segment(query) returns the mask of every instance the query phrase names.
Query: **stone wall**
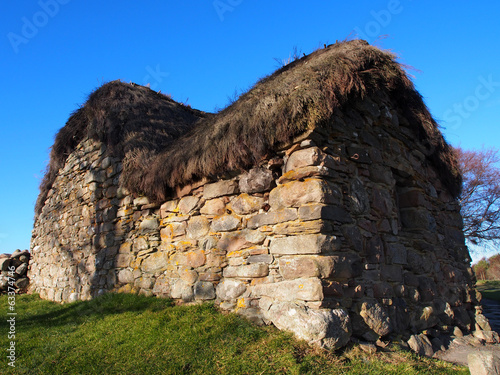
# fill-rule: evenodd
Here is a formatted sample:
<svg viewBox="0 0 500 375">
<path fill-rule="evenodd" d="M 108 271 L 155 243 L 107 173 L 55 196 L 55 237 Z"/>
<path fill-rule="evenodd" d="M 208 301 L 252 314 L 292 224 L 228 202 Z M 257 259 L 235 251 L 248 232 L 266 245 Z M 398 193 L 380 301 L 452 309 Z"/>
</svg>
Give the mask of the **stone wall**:
<svg viewBox="0 0 500 375">
<path fill-rule="evenodd" d="M 370 341 L 421 332 L 432 327 L 449 333 L 455 326 L 466 331 L 474 329 L 477 302 L 458 205 L 439 181 L 438 173 L 425 158 L 429 151 L 420 143 L 406 120 L 384 96 L 372 100 L 366 99 L 335 115 L 330 122 L 277 151 L 251 170 L 180 188 L 175 199 L 155 205 L 145 197 L 133 196 L 120 186 L 121 161 L 107 156 L 105 146 L 87 139 L 69 156 L 36 220 L 32 238 L 31 289 L 47 299 L 65 302 L 88 299 L 107 291 L 129 292 L 173 298 L 182 302 L 214 300 L 223 309 L 237 312 L 259 323 L 273 323 L 279 328 L 293 331 L 297 336 L 330 348 L 342 347 L 352 336 Z"/>
</svg>

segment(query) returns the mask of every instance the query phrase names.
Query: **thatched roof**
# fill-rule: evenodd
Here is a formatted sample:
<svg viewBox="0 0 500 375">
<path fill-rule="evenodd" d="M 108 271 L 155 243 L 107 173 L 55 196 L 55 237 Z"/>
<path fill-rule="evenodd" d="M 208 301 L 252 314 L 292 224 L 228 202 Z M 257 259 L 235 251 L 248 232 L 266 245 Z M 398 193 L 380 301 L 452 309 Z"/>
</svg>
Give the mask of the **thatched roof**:
<svg viewBox="0 0 500 375">
<path fill-rule="evenodd" d="M 134 84 L 129 84 L 119 81 L 115 81 L 105 84 L 90 94 L 85 104 L 71 115 L 66 124 L 57 134 L 50 155 L 50 161 L 45 175 L 40 186 L 40 192 L 35 209 L 38 214 L 43 206 L 47 195 L 57 175 L 59 169 L 63 167 L 67 157 L 73 152 L 78 144 L 86 138 L 102 141 L 106 146 L 108 155 L 121 158 L 145 150 L 154 153 L 158 153 L 167 148 L 175 140 L 192 128 L 197 121 L 211 115 L 190 108 L 174 101 L 167 96 L 156 92 L 148 88 Z"/>
<path fill-rule="evenodd" d="M 72 116 L 65 127 L 59 132 L 52 150 L 50 168 L 42 186 L 42 192 L 51 185 L 53 159 L 58 160 L 54 167 L 59 168 L 73 147 L 57 141 L 76 134 L 75 142 L 85 135 L 100 139 L 114 148 L 119 147 L 124 158 L 123 183 L 132 192 L 144 194 L 159 202 L 166 200 L 175 188 L 197 181 L 205 177 L 214 178 L 226 172 L 250 167 L 281 145 L 288 144 L 294 137 L 329 121 L 336 109 L 341 109 L 351 101 L 384 91 L 396 105 L 414 129 L 415 136 L 428 145 L 428 158 L 438 169 L 443 182 L 455 197 L 460 193 L 461 178 L 449 145 L 445 142 L 436 124 L 418 93 L 393 54 L 379 50 L 363 41 L 357 40 L 331 45 L 291 63 L 262 80 L 230 106 L 213 116 L 187 109 L 161 96 L 156 96 L 158 103 L 153 103 L 153 94 L 147 89 L 115 82 L 104 86 L 92 94 L 86 104 Z M 130 133 L 141 139 L 140 132 L 155 132 L 158 125 L 162 136 L 154 138 L 153 144 L 127 141 Z M 136 97 L 139 92 L 149 99 L 137 104 Z M 125 114 L 135 110 L 139 116 L 130 118 Z M 162 112 L 159 102 L 173 110 Z M 114 90 L 121 93 L 113 95 Z M 163 117 L 163 113 L 172 117 Z M 196 122 L 195 126 L 185 133 Z"/>
</svg>

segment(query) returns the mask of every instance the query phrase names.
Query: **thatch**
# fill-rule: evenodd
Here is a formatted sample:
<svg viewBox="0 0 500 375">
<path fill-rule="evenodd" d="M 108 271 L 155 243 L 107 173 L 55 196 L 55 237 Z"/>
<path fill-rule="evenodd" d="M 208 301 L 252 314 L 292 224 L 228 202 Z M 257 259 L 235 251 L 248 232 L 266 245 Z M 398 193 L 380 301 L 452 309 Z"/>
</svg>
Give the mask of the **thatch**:
<svg viewBox="0 0 500 375">
<path fill-rule="evenodd" d="M 78 144 L 86 138 L 98 140 L 104 143 L 107 147 L 107 155 L 122 158 L 128 154 L 146 150 L 157 154 L 166 148 L 175 140 L 192 128 L 199 119 L 210 115 L 200 111 L 194 110 L 176 102 L 164 95 L 139 85 L 129 84 L 119 81 L 114 81 L 105 84 L 90 94 L 85 104 L 71 115 L 65 126 L 61 128 L 56 137 L 50 153 L 50 161 L 45 175 L 40 186 L 40 192 L 35 209 L 38 214 L 43 206 L 47 195 L 58 173 L 59 169 L 63 167 L 67 157 L 73 152 Z"/>
<path fill-rule="evenodd" d="M 438 169 L 443 182 L 454 196 L 458 195 L 461 185 L 461 178 L 449 145 L 445 142 L 436 124 L 418 93 L 393 54 L 379 50 L 363 41 L 357 40 L 334 44 L 293 62 L 260 81 L 251 89 L 230 106 L 214 116 L 207 116 L 198 122 L 194 128 L 166 147 L 164 143 L 157 147 L 134 147 L 125 153 L 122 183 L 132 192 L 145 194 L 153 200 L 160 202 L 168 198 L 175 188 L 197 181 L 205 177 L 214 178 L 229 171 L 242 170 L 256 164 L 266 155 L 308 130 L 328 122 L 335 110 L 349 105 L 350 101 L 383 92 L 388 95 L 411 125 L 417 138 L 428 146 L 428 158 Z M 103 126 L 97 136 L 101 139 L 111 131 L 106 125 L 111 114 L 103 110 L 105 106 L 94 103 L 101 111 L 85 118 L 77 112 L 61 131 L 80 134 L 83 125 L 68 126 L 75 116 L 74 122 L 86 121 L 86 132 L 93 127 L 97 113 Z M 68 149 L 62 155 L 54 145 L 51 158 L 57 157 L 61 162 L 67 155 Z M 166 119 L 174 128 L 179 125 Z M 101 97 L 106 98 L 104 92 Z M 122 139 L 118 143 L 127 141 Z"/>
</svg>

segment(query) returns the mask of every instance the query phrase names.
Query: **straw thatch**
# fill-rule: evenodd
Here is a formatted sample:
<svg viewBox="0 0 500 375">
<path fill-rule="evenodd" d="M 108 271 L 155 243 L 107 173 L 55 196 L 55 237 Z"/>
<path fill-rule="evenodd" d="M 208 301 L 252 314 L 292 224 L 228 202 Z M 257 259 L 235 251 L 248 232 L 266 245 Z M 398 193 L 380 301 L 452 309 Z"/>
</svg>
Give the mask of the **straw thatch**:
<svg viewBox="0 0 500 375">
<path fill-rule="evenodd" d="M 38 214 L 44 204 L 47 195 L 57 175 L 59 169 L 63 167 L 67 157 L 71 154 L 82 140 L 89 138 L 101 141 L 106 145 L 108 155 L 121 158 L 128 154 L 143 150 L 158 153 L 165 149 L 175 140 L 192 128 L 199 119 L 210 115 L 187 107 L 172 100 L 168 97 L 142 86 L 114 81 L 108 83 L 91 93 L 85 104 L 71 115 L 65 126 L 58 132 L 51 150 L 48 168 L 40 187 L 40 192 L 35 209 Z"/>
<path fill-rule="evenodd" d="M 260 81 L 233 104 L 219 113 L 211 116 L 194 111 L 188 112 L 184 106 L 168 113 L 175 118 L 161 118 L 159 110 L 155 121 L 147 117 L 134 126 L 134 132 L 141 132 L 138 126 L 144 126 L 145 133 L 160 124 L 170 136 L 155 138 L 156 145 L 130 145 L 122 129 L 127 128 L 129 119 L 119 120 L 123 123 L 118 132 L 113 125 L 120 111 L 108 111 L 116 107 L 137 107 L 131 98 L 124 100 L 105 92 L 100 93 L 106 86 L 93 93 L 85 106 L 74 114 L 58 135 L 52 151 L 49 173 L 52 173 L 52 159 L 56 159 L 59 168 L 74 145 L 66 145 L 62 151 L 57 141 L 63 132 L 65 140 L 71 134 L 77 134 L 75 141 L 86 134 L 96 137 L 114 147 L 120 146 L 124 156 L 123 185 L 133 192 L 144 194 L 156 201 L 163 201 L 170 195 L 174 188 L 197 181 L 205 177 L 214 178 L 232 170 L 245 169 L 255 164 L 273 150 L 308 130 L 328 122 L 335 110 L 348 106 L 351 101 L 385 92 L 411 125 L 417 139 L 427 145 L 428 151 L 427 157 L 438 169 L 443 182 L 455 197 L 460 192 L 461 178 L 449 145 L 445 142 L 436 124 L 418 93 L 393 54 L 379 50 L 363 41 L 357 40 L 334 44 L 293 62 Z M 173 142 L 172 137 L 178 136 L 198 119 L 201 118 L 192 129 Z M 53 177 L 49 176 L 42 188 L 49 185 Z M 139 89 L 128 87 L 129 96 Z M 179 117 L 180 108 L 186 114 Z"/>
</svg>

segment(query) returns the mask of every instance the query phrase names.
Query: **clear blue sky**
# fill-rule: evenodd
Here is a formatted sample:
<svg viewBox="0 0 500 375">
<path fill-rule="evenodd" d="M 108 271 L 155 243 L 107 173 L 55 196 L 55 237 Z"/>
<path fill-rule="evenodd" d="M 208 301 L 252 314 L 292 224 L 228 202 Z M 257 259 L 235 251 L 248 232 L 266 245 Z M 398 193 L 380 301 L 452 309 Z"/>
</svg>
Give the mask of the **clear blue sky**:
<svg viewBox="0 0 500 375">
<path fill-rule="evenodd" d="M 260 78 L 276 70 L 275 58 L 286 59 L 296 45 L 302 52 L 309 53 L 323 45 L 357 35 L 373 44 L 381 34 L 389 36 L 376 43 L 383 48 L 392 50 L 402 57 L 400 61 L 415 68 L 414 81 L 450 143 L 469 149 L 500 145 L 500 2 L 492 0 L 472 4 L 468 1 L 385 0 L 381 1 L 279 1 L 241 0 L 133 1 L 57 0 L 25 1 L 3 0 L 0 5 L 0 68 L 3 86 L 0 92 L 0 177 L 0 253 L 29 247 L 34 206 L 55 134 L 93 89 L 105 82 L 117 79 L 146 84 L 196 108 L 207 111 L 224 106 L 235 91 L 246 90 Z"/>
</svg>

